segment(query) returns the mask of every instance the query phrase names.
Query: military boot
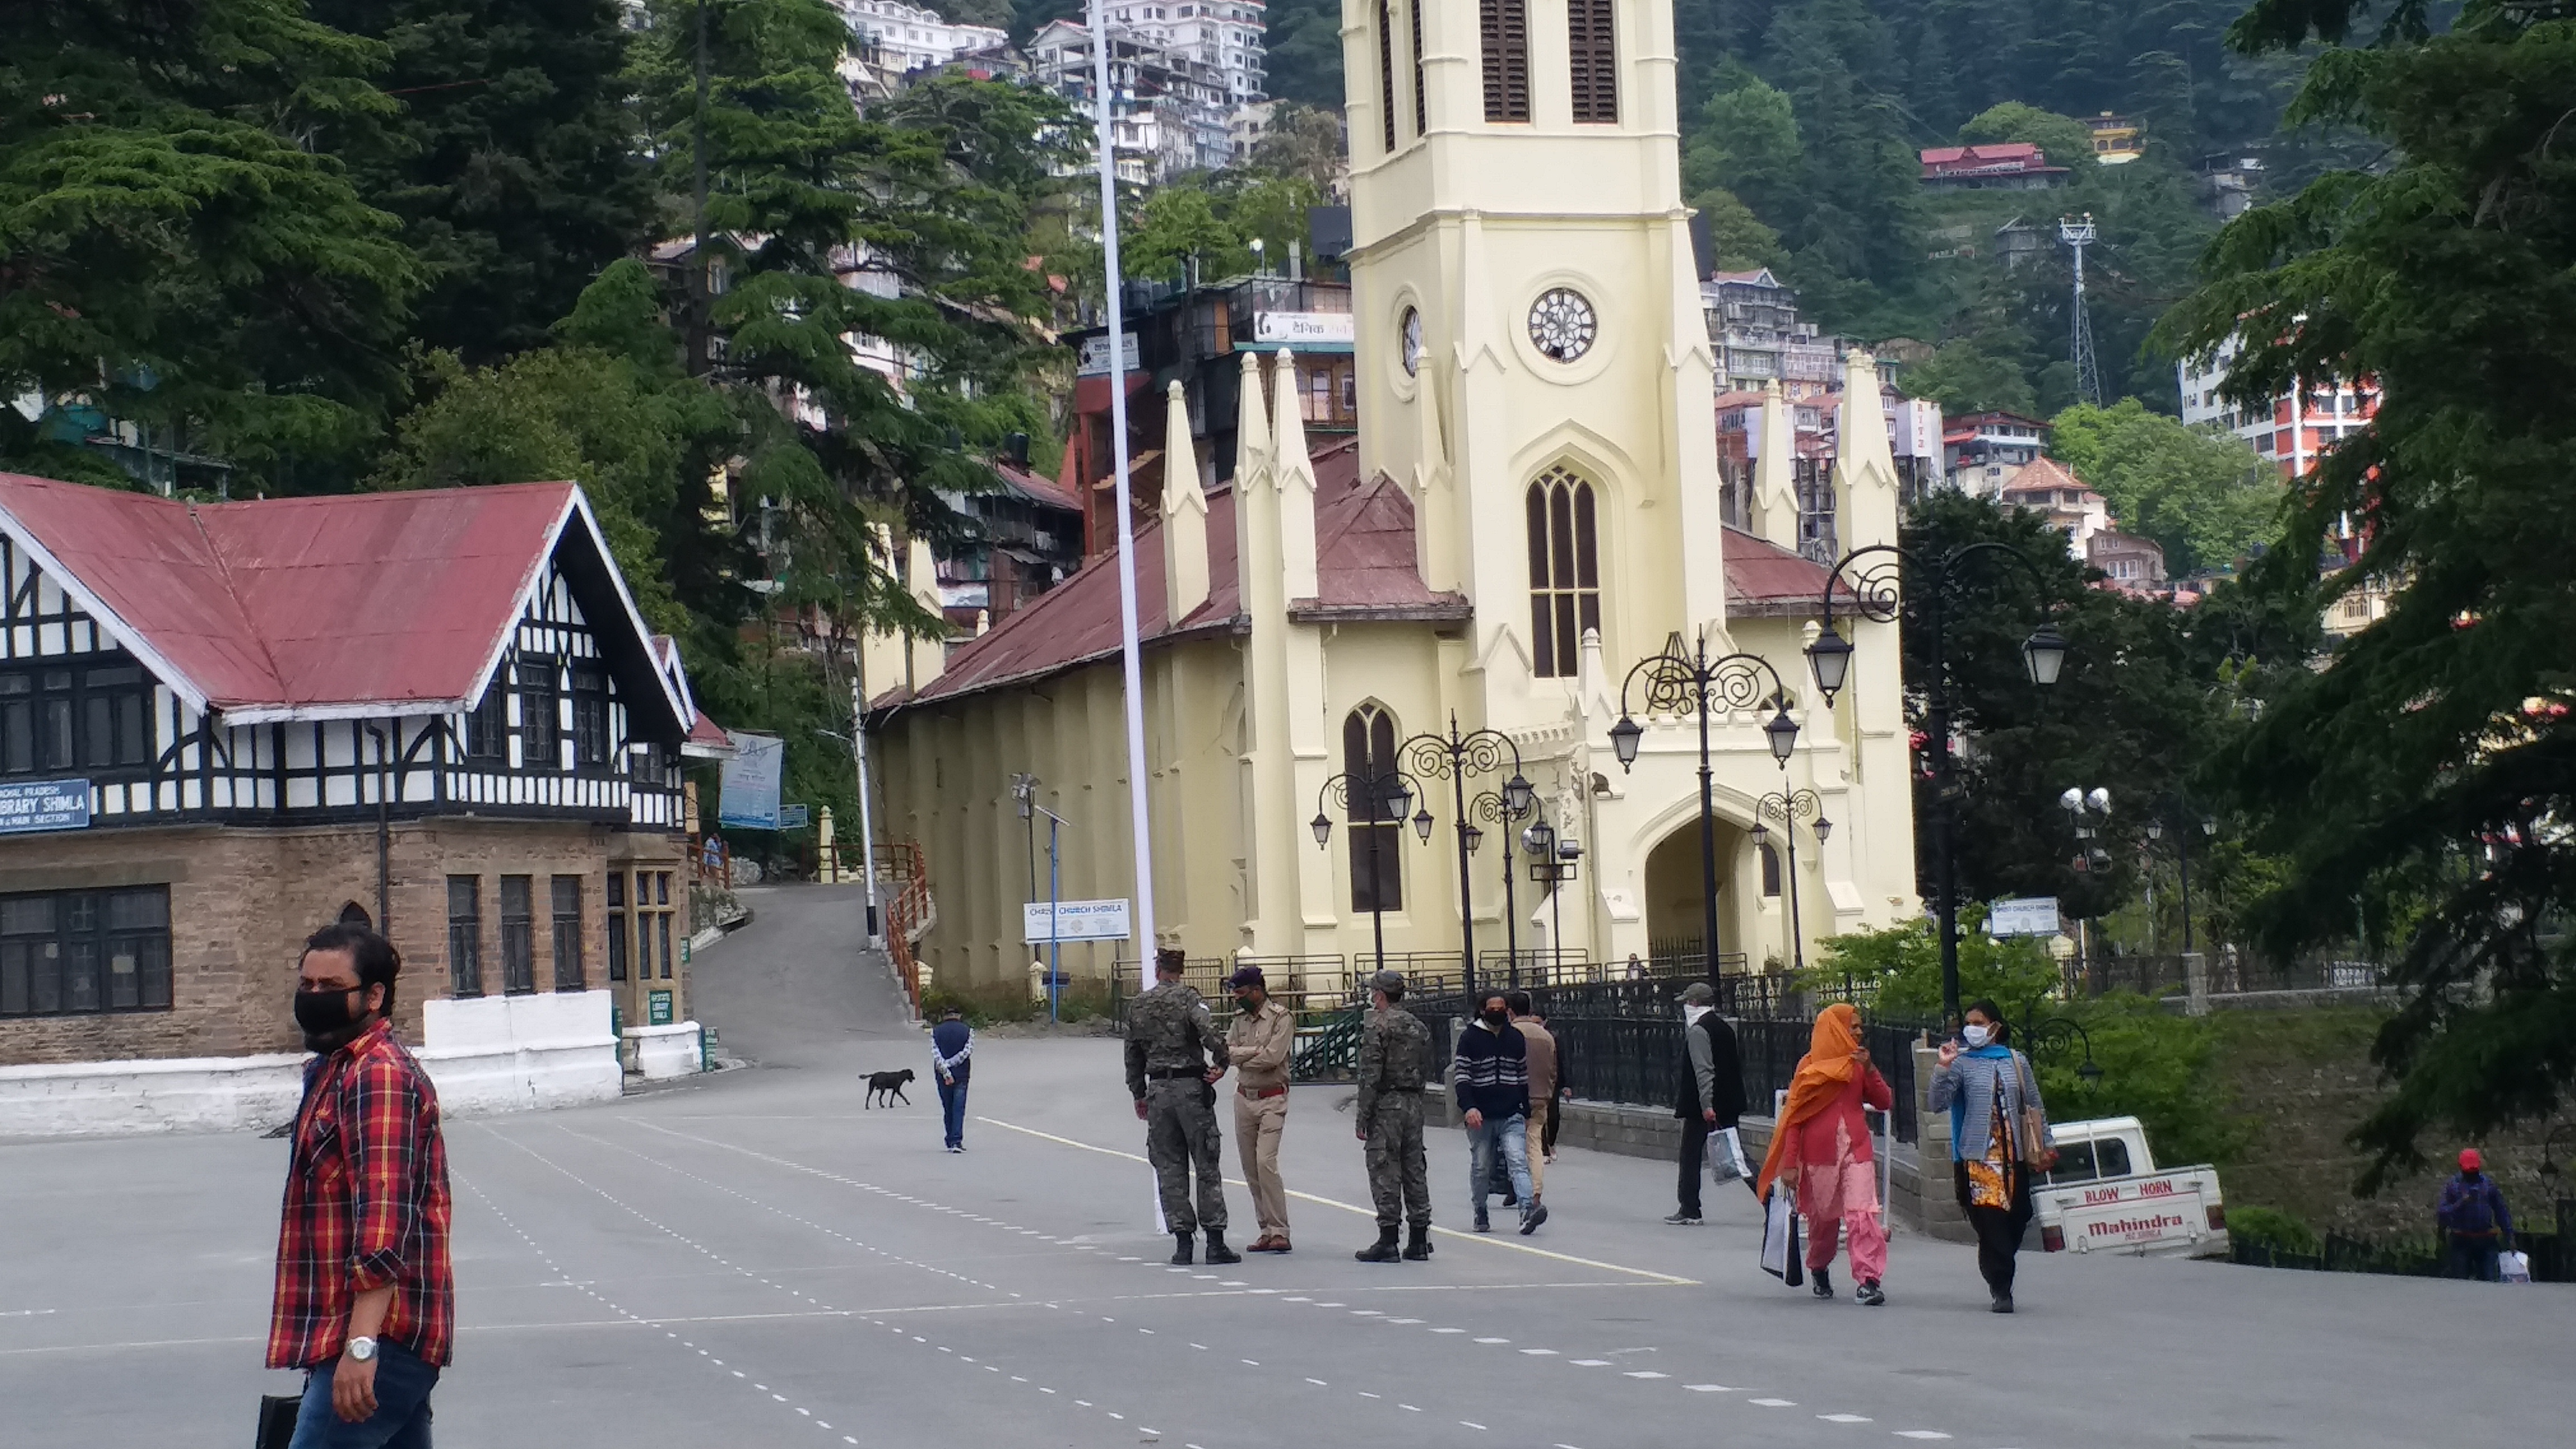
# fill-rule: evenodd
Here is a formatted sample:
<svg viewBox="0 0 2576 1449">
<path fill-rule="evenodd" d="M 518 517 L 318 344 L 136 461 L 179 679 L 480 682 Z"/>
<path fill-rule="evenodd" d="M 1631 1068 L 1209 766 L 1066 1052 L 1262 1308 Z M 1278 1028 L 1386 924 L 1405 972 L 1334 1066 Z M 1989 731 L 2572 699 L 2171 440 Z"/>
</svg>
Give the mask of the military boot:
<svg viewBox="0 0 2576 1449">
<path fill-rule="evenodd" d="M 1176 1240 L 1176 1247 L 1170 1262 L 1175 1265 L 1189 1265 L 1193 1263 L 1194 1243 L 1194 1234 L 1186 1232 L 1174 1233 Z"/>
<path fill-rule="evenodd" d="M 1362 1262 L 1378 1263 L 1398 1261 L 1398 1230 L 1393 1227 L 1380 1227 L 1377 1243 L 1354 1254 L 1355 1258 Z"/>
<path fill-rule="evenodd" d="M 1225 1244 L 1222 1228 L 1206 1228 L 1205 1232 L 1206 1246 L 1204 1261 L 1211 1265 L 1239 1264 L 1242 1260 L 1240 1254 Z"/>
<path fill-rule="evenodd" d="M 1430 1227 L 1428 1223 L 1411 1224 L 1401 1256 L 1408 1261 L 1425 1261 L 1433 1251 L 1430 1239 Z M 1393 1241 L 1393 1229 L 1387 1229 L 1386 1244 L 1391 1245 Z"/>
</svg>

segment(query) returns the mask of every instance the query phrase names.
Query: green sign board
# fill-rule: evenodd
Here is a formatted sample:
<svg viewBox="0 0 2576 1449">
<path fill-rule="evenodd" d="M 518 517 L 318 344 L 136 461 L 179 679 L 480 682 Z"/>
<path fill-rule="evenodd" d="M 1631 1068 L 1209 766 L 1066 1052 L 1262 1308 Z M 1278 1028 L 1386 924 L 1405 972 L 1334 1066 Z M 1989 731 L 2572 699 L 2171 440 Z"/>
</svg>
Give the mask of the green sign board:
<svg viewBox="0 0 2576 1449">
<path fill-rule="evenodd" d="M 648 996 L 648 1020 L 650 1025 L 658 1026 L 672 1024 L 674 1019 L 674 993 L 670 990 L 652 990 Z"/>
</svg>

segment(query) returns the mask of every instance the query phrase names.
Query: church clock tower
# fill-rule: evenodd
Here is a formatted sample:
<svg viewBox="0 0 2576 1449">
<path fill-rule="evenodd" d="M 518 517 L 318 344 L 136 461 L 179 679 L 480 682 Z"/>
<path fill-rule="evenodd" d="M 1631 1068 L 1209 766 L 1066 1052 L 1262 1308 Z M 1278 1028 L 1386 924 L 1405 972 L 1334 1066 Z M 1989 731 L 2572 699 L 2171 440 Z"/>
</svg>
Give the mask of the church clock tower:
<svg viewBox="0 0 2576 1449">
<path fill-rule="evenodd" d="M 1475 606 L 1474 657 L 1495 722 L 1558 715 L 1579 662 L 1582 633 L 1598 627 L 1609 659 L 1622 660 L 1659 648 L 1668 632 L 1725 624 L 1711 358 L 1680 191 L 1671 0 L 1343 0 L 1354 244 L 1350 258 L 1361 396 L 1363 476 L 1384 472 L 1413 492 L 1424 581 L 1466 593 Z"/>
</svg>

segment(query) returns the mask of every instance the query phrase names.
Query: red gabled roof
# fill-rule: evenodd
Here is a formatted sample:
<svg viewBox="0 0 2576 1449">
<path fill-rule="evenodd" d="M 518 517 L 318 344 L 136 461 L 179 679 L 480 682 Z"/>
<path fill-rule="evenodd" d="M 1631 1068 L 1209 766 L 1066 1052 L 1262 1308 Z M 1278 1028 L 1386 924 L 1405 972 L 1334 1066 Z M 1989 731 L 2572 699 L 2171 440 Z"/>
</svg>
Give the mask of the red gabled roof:
<svg viewBox="0 0 2576 1449">
<path fill-rule="evenodd" d="M 1811 612 L 1818 610 L 1828 574 L 1824 567 L 1753 534 L 1729 526 L 1724 533 L 1724 573 L 1729 612 L 1751 615 L 1775 615 Z"/>
<path fill-rule="evenodd" d="M 269 716 L 417 712 L 459 708 L 479 695 L 540 572 L 575 519 L 639 637 L 643 632 L 574 484 L 560 482 L 206 504 L 14 475 L 0 475 L 0 525 L 38 555 L 38 562 L 111 632 L 191 702 L 253 721 Z"/>
</svg>

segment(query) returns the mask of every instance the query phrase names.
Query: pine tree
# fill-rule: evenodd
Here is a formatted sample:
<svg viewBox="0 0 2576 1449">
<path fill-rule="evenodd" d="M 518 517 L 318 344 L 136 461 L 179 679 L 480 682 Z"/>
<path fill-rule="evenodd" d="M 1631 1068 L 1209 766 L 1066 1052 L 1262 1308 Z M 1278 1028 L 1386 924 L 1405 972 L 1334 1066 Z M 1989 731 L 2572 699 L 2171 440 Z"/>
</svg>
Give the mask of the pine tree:
<svg viewBox="0 0 2576 1449">
<path fill-rule="evenodd" d="M 429 285 L 414 304 L 413 334 L 424 344 L 479 362 L 537 346 L 601 267 L 650 240 L 653 206 L 648 174 L 637 152 L 619 0 L 308 0 L 314 19 L 385 45 L 392 61 L 377 80 L 402 107 L 374 144 L 345 152 L 369 201 L 402 218 L 404 238 L 422 259 Z"/>
<path fill-rule="evenodd" d="M 383 49 L 310 21 L 295 0 L 232 0 L 219 4 L 114 5 L 101 0 L 21 0 L 0 9 L 0 54 L 8 57 L 0 94 L 0 395 L 83 400 L 109 417 L 150 426 L 160 442 L 232 460 L 235 487 L 299 484 L 298 466 L 348 455 L 372 436 L 403 383 L 398 356 L 403 307 L 419 275 L 390 218 L 369 206 L 329 150 L 368 138 L 392 108 L 366 77 L 383 63 Z M 15 408 L 0 410 L 0 454 L 33 471 L 82 469 L 78 445 L 48 444 Z"/>
</svg>

